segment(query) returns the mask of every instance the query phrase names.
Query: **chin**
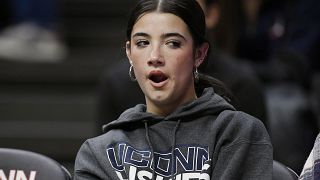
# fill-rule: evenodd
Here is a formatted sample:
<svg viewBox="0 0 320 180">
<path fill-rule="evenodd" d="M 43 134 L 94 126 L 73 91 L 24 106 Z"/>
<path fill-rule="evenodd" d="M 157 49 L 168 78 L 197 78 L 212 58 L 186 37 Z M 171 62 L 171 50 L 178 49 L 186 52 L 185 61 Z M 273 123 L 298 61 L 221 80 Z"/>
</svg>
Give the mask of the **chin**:
<svg viewBox="0 0 320 180">
<path fill-rule="evenodd" d="M 167 101 L 168 97 L 167 96 L 162 94 L 163 95 L 158 95 L 160 94 L 153 96 L 152 95 L 152 99 L 151 97 L 152 101 L 160 103 L 163 102 Z"/>
<path fill-rule="evenodd" d="M 149 97 L 150 101 L 151 101 L 155 104 L 162 105 L 166 104 L 173 98 L 170 98 L 170 97 L 167 93 L 161 92 L 154 93 L 153 91 L 152 95 L 151 93 Z"/>
</svg>

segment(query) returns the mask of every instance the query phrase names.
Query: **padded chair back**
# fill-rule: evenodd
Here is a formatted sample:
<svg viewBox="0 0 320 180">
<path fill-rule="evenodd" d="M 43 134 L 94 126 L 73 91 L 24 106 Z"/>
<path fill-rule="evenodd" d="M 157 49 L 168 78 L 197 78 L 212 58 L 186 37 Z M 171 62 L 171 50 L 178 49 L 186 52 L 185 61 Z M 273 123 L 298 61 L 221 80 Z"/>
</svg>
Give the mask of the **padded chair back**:
<svg viewBox="0 0 320 180">
<path fill-rule="evenodd" d="M 279 162 L 274 160 L 273 163 L 273 180 L 298 180 L 299 176 L 291 169 L 283 164 Z"/>
<path fill-rule="evenodd" d="M 0 180 L 70 180 L 71 176 L 67 169 L 54 160 L 44 155 L 28 151 L 15 149 L 0 148 Z"/>
</svg>

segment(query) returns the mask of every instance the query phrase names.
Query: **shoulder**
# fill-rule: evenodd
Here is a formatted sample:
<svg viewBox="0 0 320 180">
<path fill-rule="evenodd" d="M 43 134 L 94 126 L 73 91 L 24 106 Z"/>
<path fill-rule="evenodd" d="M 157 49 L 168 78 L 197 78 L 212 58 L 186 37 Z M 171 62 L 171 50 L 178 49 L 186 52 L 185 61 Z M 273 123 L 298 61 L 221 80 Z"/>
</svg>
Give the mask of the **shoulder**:
<svg viewBox="0 0 320 180">
<path fill-rule="evenodd" d="M 123 134 L 121 129 L 113 129 L 111 130 L 110 130 L 105 133 L 95 137 L 87 139 L 84 144 L 85 144 L 90 147 L 95 149 L 95 148 L 99 149 L 103 146 L 104 147 L 113 142 L 113 141 L 117 141 L 117 139 L 121 138 L 122 134 Z"/>
<path fill-rule="evenodd" d="M 242 111 L 224 110 L 218 115 L 222 118 L 224 118 L 229 119 L 230 123 L 234 123 L 243 126 L 255 126 L 259 127 L 263 126 L 262 121 L 257 118 L 249 114 Z"/>
<path fill-rule="evenodd" d="M 87 155 L 97 155 L 102 152 L 99 152 L 104 149 L 110 144 L 117 139 L 114 138 L 118 138 L 122 135 L 117 132 L 114 132 L 118 130 L 112 130 L 110 131 L 109 131 L 104 134 L 91 138 L 87 139 L 81 146 L 79 150 L 78 155 L 80 154 Z"/>
<path fill-rule="evenodd" d="M 78 152 L 76 158 L 74 168 L 74 175 L 75 179 L 86 179 L 90 178 L 91 179 L 95 179 L 99 177 L 99 179 L 109 179 L 111 178 L 107 178 L 108 174 L 108 169 L 111 169 L 110 165 L 107 160 L 107 156 L 105 151 L 107 143 L 111 141 L 107 140 L 110 135 L 106 134 L 96 137 L 88 139 L 83 143 Z M 105 142 L 102 140 L 106 140 Z"/>
<path fill-rule="evenodd" d="M 267 131 L 264 125 L 261 120 L 244 112 L 240 111 L 233 111 L 228 110 L 221 112 L 219 116 L 224 123 L 224 134 L 232 138 L 237 139 L 247 140 L 251 142 L 255 141 L 256 142 L 263 142 L 270 143 L 270 139 Z"/>
<path fill-rule="evenodd" d="M 76 166 L 87 166 L 84 164 L 95 164 L 100 161 L 101 161 L 101 157 L 105 157 L 105 150 L 109 144 L 110 144 L 114 141 L 113 138 L 116 137 L 113 131 L 110 131 L 102 135 L 88 139 L 82 144 L 77 154 L 76 161 Z"/>
</svg>

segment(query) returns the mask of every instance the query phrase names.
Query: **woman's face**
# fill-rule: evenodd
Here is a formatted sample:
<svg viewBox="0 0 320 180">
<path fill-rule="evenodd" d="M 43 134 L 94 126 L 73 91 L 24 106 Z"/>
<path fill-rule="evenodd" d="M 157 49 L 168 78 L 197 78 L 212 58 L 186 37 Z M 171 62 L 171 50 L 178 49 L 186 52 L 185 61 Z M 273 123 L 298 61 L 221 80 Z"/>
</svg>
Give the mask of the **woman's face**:
<svg viewBox="0 0 320 180">
<path fill-rule="evenodd" d="M 196 98 L 194 88 L 193 71 L 196 66 L 200 65 L 204 57 L 203 54 L 207 51 L 194 50 L 193 40 L 187 26 L 181 18 L 169 13 L 164 13 L 152 12 L 144 15 L 139 19 L 133 27 L 130 42 L 127 42 L 127 55 L 133 66 L 137 80 L 146 98 L 147 111 L 159 115 L 167 115 L 172 112 L 180 105 L 193 100 Z"/>
</svg>

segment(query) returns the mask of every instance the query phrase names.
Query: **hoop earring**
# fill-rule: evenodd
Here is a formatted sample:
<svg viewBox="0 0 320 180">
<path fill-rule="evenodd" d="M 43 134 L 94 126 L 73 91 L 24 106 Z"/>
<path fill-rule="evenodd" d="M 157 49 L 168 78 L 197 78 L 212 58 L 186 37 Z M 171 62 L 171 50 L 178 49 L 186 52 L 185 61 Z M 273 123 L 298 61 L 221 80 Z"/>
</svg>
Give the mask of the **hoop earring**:
<svg viewBox="0 0 320 180">
<path fill-rule="evenodd" d="M 136 78 L 134 72 L 133 65 L 131 65 L 129 69 L 129 76 L 131 80 L 131 81 L 135 82 L 136 80 Z"/>
<path fill-rule="evenodd" d="M 195 68 L 194 75 L 194 79 L 196 83 L 199 82 L 199 74 L 197 70 L 197 68 Z"/>
</svg>

